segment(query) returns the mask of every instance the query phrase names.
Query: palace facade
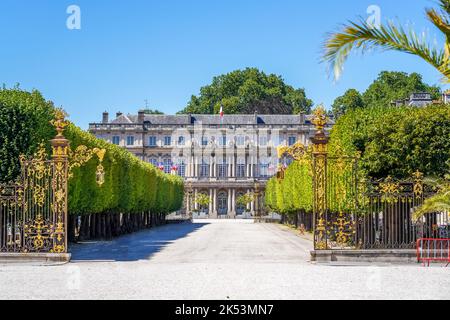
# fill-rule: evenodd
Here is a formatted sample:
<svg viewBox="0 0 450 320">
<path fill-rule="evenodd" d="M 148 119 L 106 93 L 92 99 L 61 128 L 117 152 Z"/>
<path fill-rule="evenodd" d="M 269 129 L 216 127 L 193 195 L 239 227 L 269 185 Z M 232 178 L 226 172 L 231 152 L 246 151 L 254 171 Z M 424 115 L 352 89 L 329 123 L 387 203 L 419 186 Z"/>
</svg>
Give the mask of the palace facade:
<svg viewBox="0 0 450 320">
<path fill-rule="evenodd" d="M 226 115 L 222 117 L 218 115 L 149 115 L 142 111 L 135 115 L 126 115 L 118 112 L 113 120 L 109 118 L 109 114 L 105 112 L 101 122 L 90 124 L 89 131 L 97 137 L 125 148 L 139 158 L 154 165 L 167 173 L 177 174 L 185 179 L 186 193 L 185 210 L 189 212 L 199 212 L 207 218 L 234 218 L 255 216 L 264 210 L 264 191 L 267 181 L 277 173 L 279 165 L 289 165 L 290 159 L 279 160 L 277 150 L 278 146 L 291 146 L 298 143 L 308 145 L 315 131 L 314 127 L 311 123 L 312 116 L 306 115 Z M 195 200 L 201 192 L 209 199 L 209 204 L 202 208 Z M 246 205 L 239 204 L 238 198 L 246 194 L 251 194 L 254 200 Z"/>
</svg>

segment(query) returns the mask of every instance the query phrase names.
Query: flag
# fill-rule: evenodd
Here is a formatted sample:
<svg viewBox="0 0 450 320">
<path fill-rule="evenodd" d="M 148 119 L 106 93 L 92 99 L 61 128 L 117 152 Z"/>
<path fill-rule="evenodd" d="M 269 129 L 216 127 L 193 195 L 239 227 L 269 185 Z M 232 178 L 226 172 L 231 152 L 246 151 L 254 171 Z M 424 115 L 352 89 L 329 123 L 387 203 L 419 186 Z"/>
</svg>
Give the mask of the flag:
<svg viewBox="0 0 450 320">
<path fill-rule="evenodd" d="M 220 113 L 220 119 L 223 120 L 224 116 L 223 104 L 222 106 L 221 104 Z"/>
</svg>

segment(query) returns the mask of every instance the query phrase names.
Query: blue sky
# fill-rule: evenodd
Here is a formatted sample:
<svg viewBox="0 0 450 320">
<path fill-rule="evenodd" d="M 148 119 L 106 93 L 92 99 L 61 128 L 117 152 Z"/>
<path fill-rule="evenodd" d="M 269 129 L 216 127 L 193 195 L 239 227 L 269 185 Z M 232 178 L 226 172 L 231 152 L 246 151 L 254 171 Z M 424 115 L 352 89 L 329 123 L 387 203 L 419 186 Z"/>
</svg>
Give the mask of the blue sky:
<svg viewBox="0 0 450 320">
<path fill-rule="evenodd" d="M 210 83 L 213 76 L 248 67 L 258 67 L 266 72 L 280 74 L 289 85 L 305 88 L 308 96 L 316 103 L 325 103 L 328 107 L 335 98 L 350 88 L 364 90 L 382 70 L 391 70 L 421 73 L 428 84 L 439 84 L 440 76 L 435 70 L 417 58 L 399 53 L 379 53 L 353 57 L 346 66 L 343 78 L 337 83 L 327 76 L 325 65 L 320 63 L 321 45 L 327 32 L 334 31 L 341 23 L 359 16 L 367 16 L 367 6 L 374 4 L 382 8 L 382 20 L 395 19 L 414 25 L 417 30 L 430 32 L 431 39 L 439 33 L 424 19 L 424 7 L 435 5 L 432 1 L 388 0 L 332 0 L 314 1 L 292 0 L 146 0 L 111 1 L 103 0 L 0 0 L 0 37 L 2 41 L 0 52 L 0 82 L 10 87 L 19 82 L 23 89 L 38 89 L 50 100 L 66 109 L 75 123 L 86 129 L 89 122 L 100 121 L 102 112 L 106 110 L 114 114 L 118 111 L 134 113 L 143 106 L 146 98 L 151 106 L 171 115 L 185 107 L 192 94 L 198 94 L 200 87 Z M 74 4 L 81 8 L 81 30 L 66 29 L 67 7 Z"/>
</svg>

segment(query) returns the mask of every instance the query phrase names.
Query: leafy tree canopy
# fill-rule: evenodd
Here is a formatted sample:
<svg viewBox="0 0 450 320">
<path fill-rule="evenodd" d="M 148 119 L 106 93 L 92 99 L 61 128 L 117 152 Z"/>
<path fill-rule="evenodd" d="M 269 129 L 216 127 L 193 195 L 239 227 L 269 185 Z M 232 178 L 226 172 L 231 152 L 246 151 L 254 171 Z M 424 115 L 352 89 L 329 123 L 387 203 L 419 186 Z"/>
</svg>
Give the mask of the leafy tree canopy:
<svg viewBox="0 0 450 320">
<path fill-rule="evenodd" d="M 337 117 L 345 113 L 349 110 L 353 110 L 355 109 L 364 107 L 364 104 L 361 93 L 355 89 L 350 89 L 345 92 L 344 96 L 337 97 L 332 106 L 332 110 L 333 114 Z"/>
<path fill-rule="evenodd" d="M 389 107 L 393 101 L 409 98 L 412 93 L 425 92 L 431 93 L 433 99 L 439 99 L 441 92 L 439 86 L 432 86 L 424 83 L 420 74 L 414 73 L 409 74 L 402 72 L 383 71 L 379 75 L 377 79 L 370 85 L 366 91 L 362 94 L 355 89 L 349 89 L 343 96 L 337 97 L 332 106 L 332 111 L 335 116 L 341 115 L 350 110 L 365 107 Z"/>
<path fill-rule="evenodd" d="M 49 139 L 53 137 L 55 132 L 50 122 L 53 118 L 54 108 L 52 102 L 46 101 L 38 91 L 28 92 L 22 90 L 17 86 L 11 89 L 3 88 L 0 91 L 0 182 L 7 182 L 16 178 L 20 172 L 20 164 L 18 160 L 21 154 L 29 156 L 35 152 L 39 144 L 43 142 L 47 143 Z"/>
<path fill-rule="evenodd" d="M 440 96 L 440 88 L 436 86 L 431 86 L 424 83 L 421 75 L 417 73 L 408 74 L 403 72 L 391 72 L 385 71 L 380 73 L 379 77 L 375 80 L 363 94 L 363 99 L 365 106 L 372 107 L 389 106 L 392 101 L 409 98 L 412 93 L 423 92 L 431 93 L 433 99 L 438 99 Z"/>
<path fill-rule="evenodd" d="M 153 109 L 148 108 L 141 110 L 146 113 L 144 114 L 151 115 L 164 115 L 164 113 L 156 109 Z"/>
<path fill-rule="evenodd" d="M 383 178 L 389 175 L 400 178 L 407 178 L 414 172 L 418 170 L 428 176 L 445 176 L 450 157 L 450 107 L 446 105 L 431 105 L 421 108 L 404 106 L 400 107 L 377 107 L 351 110 L 338 120 L 331 133 L 330 147 L 331 151 L 342 148 L 345 153 L 360 152 L 362 156 L 360 165 L 369 176 L 376 178 Z"/>
<path fill-rule="evenodd" d="M 268 75 L 261 71 L 255 68 L 246 68 L 248 69 L 234 71 L 225 75 L 215 77 L 210 85 L 201 88 L 199 96 L 193 96 L 185 109 L 178 113 L 183 114 L 218 114 L 222 105 L 226 114 L 250 114 L 256 111 L 261 114 L 290 114 L 303 112 L 309 113 L 313 104 L 311 100 L 307 98 L 304 89 L 296 89 L 291 86 L 287 85 L 281 77 L 273 74 Z"/>
</svg>

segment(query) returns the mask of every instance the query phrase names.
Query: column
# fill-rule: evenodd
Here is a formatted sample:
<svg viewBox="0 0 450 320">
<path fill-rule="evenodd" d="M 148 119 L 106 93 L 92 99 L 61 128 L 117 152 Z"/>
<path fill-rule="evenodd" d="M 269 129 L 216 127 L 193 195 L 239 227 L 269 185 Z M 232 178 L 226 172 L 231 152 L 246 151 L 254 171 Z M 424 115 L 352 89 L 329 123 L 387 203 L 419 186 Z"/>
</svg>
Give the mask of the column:
<svg viewBox="0 0 450 320">
<path fill-rule="evenodd" d="M 228 189 L 228 216 L 232 217 L 232 189 Z"/>
<path fill-rule="evenodd" d="M 217 218 L 218 214 L 217 199 L 217 189 L 214 189 L 213 194 L 213 216 Z"/>
<path fill-rule="evenodd" d="M 191 200 L 191 195 L 190 197 L 189 191 L 185 193 L 186 197 L 186 214 L 190 214 L 190 210 L 191 208 L 190 204 Z"/>
<path fill-rule="evenodd" d="M 254 199 L 251 203 L 251 211 L 254 216 L 255 212 Z"/>
<path fill-rule="evenodd" d="M 196 211 L 200 210 L 199 209 L 199 206 L 197 202 L 196 201 L 194 206 Z M 195 196 L 195 198 L 196 200 L 198 195 L 198 191 L 196 188 L 194 192 Z"/>
<path fill-rule="evenodd" d="M 247 209 L 246 207 L 247 211 L 251 211 L 251 205 L 249 202 L 247 205 Z M 247 192 L 247 194 L 250 194 L 250 189 L 248 189 Z"/>
<path fill-rule="evenodd" d="M 196 177 L 198 176 L 198 157 L 194 157 L 193 170 L 193 176 Z"/>
<path fill-rule="evenodd" d="M 208 212 L 210 216 L 211 219 L 213 212 L 213 191 L 211 188 L 209 191 L 210 195 L 209 193 L 210 200 L 209 207 L 209 212 Z"/>
<path fill-rule="evenodd" d="M 232 159 L 231 168 L 232 166 L 231 173 L 231 177 L 234 178 L 236 177 L 236 155 L 233 155 Z"/>
<path fill-rule="evenodd" d="M 213 178 L 213 173 L 214 175 L 213 168 L 213 158 L 211 157 L 210 156 L 209 167 L 210 175 L 209 173 L 210 178 Z"/>
<path fill-rule="evenodd" d="M 195 167 L 195 156 L 192 156 L 191 163 L 191 177 L 195 178 L 196 176 L 197 178 Z"/>
<path fill-rule="evenodd" d="M 232 189 L 232 198 L 231 211 L 232 217 L 236 218 L 236 189 Z"/>
</svg>

